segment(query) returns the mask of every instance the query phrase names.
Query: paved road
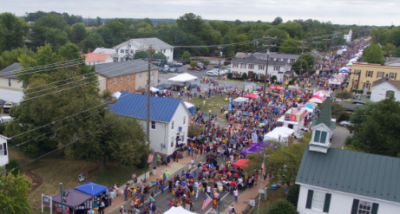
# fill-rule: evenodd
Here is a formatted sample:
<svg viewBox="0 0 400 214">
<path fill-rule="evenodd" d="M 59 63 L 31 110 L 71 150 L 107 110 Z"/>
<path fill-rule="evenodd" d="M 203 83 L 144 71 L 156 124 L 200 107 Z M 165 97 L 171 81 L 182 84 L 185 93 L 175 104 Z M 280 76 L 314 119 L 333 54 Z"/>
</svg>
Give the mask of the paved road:
<svg viewBox="0 0 400 214">
<path fill-rule="evenodd" d="M 155 194 L 156 205 L 159 210 L 160 208 L 161 214 L 169 209 L 168 202 L 175 197 L 170 193 L 166 187 L 164 193 L 160 193 Z M 195 200 L 195 196 L 191 196 L 191 200 L 194 202 L 193 209 L 195 209 L 196 213 L 203 214 L 209 214 L 215 212 L 212 208 L 212 203 L 209 204 L 205 210 L 201 209 L 204 197 L 201 191 L 199 194 L 198 200 Z M 221 200 L 220 205 L 220 211 L 222 212 L 231 205 L 234 200 L 234 196 L 229 194 L 228 192 L 223 192 L 220 196 Z M 197 163 L 205 161 L 205 155 L 204 155 L 196 159 L 195 163 L 195 167 L 193 169 L 197 171 Z M 187 170 L 189 166 L 189 163 L 177 172 L 173 174 L 170 174 L 170 179 L 178 173 L 180 174 L 183 170 Z M 129 201 L 125 203 L 123 205 L 127 210 L 131 206 Z M 119 214 L 119 209 L 117 209 L 109 213 L 113 214 Z M 223 162 L 222 158 L 220 158 L 219 163 Z M 151 192 L 155 191 L 152 187 Z M 143 211 L 143 207 L 139 210 Z"/>
<path fill-rule="evenodd" d="M 336 126 L 334 130 L 334 132 L 331 141 L 331 147 L 334 148 L 342 148 L 342 146 L 344 146 L 345 139 L 350 136 L 352 136 L 353 135 L 349 133 L 349 130 L 344 127 L 340 126 Z"/>
</svg>

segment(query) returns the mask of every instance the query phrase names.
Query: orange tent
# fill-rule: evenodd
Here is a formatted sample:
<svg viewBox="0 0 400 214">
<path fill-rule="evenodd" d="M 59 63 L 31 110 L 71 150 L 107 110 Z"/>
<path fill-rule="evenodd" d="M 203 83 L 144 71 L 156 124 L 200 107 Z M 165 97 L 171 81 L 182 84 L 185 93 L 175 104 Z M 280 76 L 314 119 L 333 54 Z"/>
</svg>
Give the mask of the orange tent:
<svg viewBox="0 0 400 214">
<path fill-rule="evenodd" d="M 234 163 L 232 163 L 232 167 L 233 166 L 240 168 L 243 168 L 248 166 L 247 163 L 249 160 L 247 159 L 240 159 Z"/>
</svg>

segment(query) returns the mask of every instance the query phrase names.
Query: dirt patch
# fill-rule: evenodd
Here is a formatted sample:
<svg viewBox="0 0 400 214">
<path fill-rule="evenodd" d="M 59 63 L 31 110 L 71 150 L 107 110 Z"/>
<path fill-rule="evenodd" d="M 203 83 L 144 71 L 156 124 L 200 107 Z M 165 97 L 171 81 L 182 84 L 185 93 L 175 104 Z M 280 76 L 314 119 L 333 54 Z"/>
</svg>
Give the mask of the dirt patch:
<svg viewBox="0 0 400 214">
<path fill-rule="evenodd" d="M 31 190 L 28 192 L 30 193 L 39 187 L 43 184 L 43 178 L 32 171 L 39 168 L 42 168 L 40 167 L 36 167 L 38 168 L 34 168 L 22 170 L 23 171 L 23 175 L 24 173 L 28 179 L 32 184 Z"/>
</svg>

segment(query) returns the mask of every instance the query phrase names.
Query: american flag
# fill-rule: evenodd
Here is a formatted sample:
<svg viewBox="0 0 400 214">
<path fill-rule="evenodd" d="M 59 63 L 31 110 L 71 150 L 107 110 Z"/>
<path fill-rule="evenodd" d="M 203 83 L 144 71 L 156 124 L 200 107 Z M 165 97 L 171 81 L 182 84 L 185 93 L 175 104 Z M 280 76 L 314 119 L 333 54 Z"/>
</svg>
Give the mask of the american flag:
<svg viewBox="0 0 400 214">
<path fill-rule="evenodd" d="M 154 157 L 154 154 L 156 153 L 152 153 L 150 154 L 149 155 L 147 161 L 149 163 L 151 163 L 153 161 Z"/>
<path fill-rule="evenodd" d="M 262 167 L 262 172 L 264 176 L 265 174 L 265 160 L 264 160 L 261 167 Z"/>
<path fill-rule="evenodd" d="M 210 196 L 207 195 L 209 194 L 205 194 L 205 196 L 202 206 L 202 210 L 205 210 L 208 205 L 212 202 L 212 200 Z"/>
</svg>

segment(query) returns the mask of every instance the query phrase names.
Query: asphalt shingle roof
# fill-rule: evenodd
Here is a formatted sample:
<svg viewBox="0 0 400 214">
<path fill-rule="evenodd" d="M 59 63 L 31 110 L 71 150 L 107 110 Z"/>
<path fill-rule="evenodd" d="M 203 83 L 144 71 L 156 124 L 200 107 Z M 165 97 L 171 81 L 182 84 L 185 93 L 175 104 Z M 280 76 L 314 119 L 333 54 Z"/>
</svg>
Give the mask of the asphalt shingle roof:
<svg viewBox="0 0 400 214">
<path fill-rule="evenodd" d="M 147 119 L 147 99 L 146 95 L 142 95 L 125 92 L 121 92 L 120 97 L 115 104 L 110 104 L 110 111 L 119 115 L 128 116 L 141 119 Z M 177 109 L 179 105 L 182 101 L 179 99 L 159 97 L 150 97 L 150 120 L 159 121 L 170 122 Z"/>
<path fill-rule="evenodd" d="M 316 125 L 323 123 L 324 124 L 329 128 L 331 128 L 331 101 L 330 97 L 327 97 L 323 105 L 315 124 Z"/>
<path fill-rule="evenodd" d="M 148 70 L 148 63 L 145 61 L 140 59 L 136 59 L 136 60 L 127 61 L 111 63 L 107 63 L 99 64 L 95 66 L 95 72 L 101 75 L 109 78 L 136 73 L 143 72 Z M 160 68 L 152 64 L 151 66 L 151 70 L 154 70 Z"/>
<path fill-rule="evenodd" d="M 385 82 L 387 82 L 395 87 L 399 90 L 400 90 L 400 81 L 398 80 L 393 80 L 385 78 L 382 78 L 373 82 L 372 86 L 375 86 Z"/>
<path fill-rule="evenodd" d="M 301 183 L 339 191 L 370 197 L 396 202 L 400 203 L 400 158 L 372 154 L 352 151 L 333 148 L 329 148 L 327 153 L 309 151 L 309 146 L 307 144 L 296 179 L 296 183 Z"/>
<path fill-rule="evenodd" d="M 17 79 L 17 76 L 13 73 L 16 71 L 17 71 L 23 68 L 20 64 L 16 62 L 5 68 L 0 71 L 0 77 L 4 77 L 13 79 Z M 12 72 L 13 70 L 14 72 Z"/>
</svg>

